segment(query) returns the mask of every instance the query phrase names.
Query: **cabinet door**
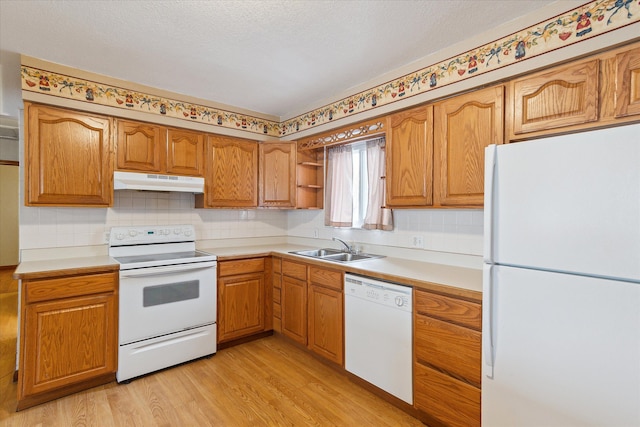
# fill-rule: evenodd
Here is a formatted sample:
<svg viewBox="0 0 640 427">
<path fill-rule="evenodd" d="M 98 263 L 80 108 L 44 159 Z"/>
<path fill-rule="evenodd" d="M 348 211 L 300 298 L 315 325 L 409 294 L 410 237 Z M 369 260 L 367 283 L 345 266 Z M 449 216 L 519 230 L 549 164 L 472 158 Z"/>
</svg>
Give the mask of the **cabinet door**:
<svg viewBox="0 0 640 427">
<path fill-rule="evenodd" d="M 284 335 L 304 345 L 307 345 L 307 286 L 306 281 L 282 275 L 281 297 L 282 313 L 281 317 L 282 331 Z"/>
<path fill-rule="evenodd" d="M 616 83 L 616 117 L 622 117 L 640 114 L 640 47 L 626 52 L 621 53 L 616 56 L 616 70 L 617 74 Z"/>
<path fill-rule="evenodd" d="M 296 181 L 296 147 L 295 143 L 260 143 L 259 148 L 259 206 L 268 207 L 285 207 L 290 208 L 295 207 Z"/>
<path fill-rule="evenodd" d="M 308 346 L 311 350 L 336 363 L 342 365 L 344 360 L 343 357 L 344 339 L 343 334 L 344 327 L 343 312 L 344 308 L 343 301 L 343 292 L 311 284 L 309 287 L 308 298 Z"/>
<path fill-rule="evenodd" d="M 220 342 L 264 331 L 264 273 L 254 273 L 220 278 L 218 284 L 218 308 L 218 333 Z"/>
<path fill-rule="evenodd" d="M 116 169 L 121 170 L 152 172 L 164 172 L 165 168 L 166 142 L 166 129 L 161 126 L 138 122 L 118 120 L 117 125 L 117 139 L 116 143 L 117 157 Z"/>
<path fill-rule="evenodd" d="M 444 206 L 482 207 L 484 194 L 484 150 L 487 145 L 504 143 L 503 86 L 484 89 L 448 99 L 435 105 L 434 114 L 434 136 L 435 158 L 434 179 L 435 203 Z"/>
<path fill-rule="evenodd" d="M 514 135 L 597 121 L 598 117 L 598 103 L 599 61 L 596 59 L 569 65 L 518 79 L 513 82 L 513 131 Z"/>
<path fill-rule="evenodd" d="M 414 406 L 429 415 L 429 417 L 435 419 L 434 425 L 444 425 L 454 427 L 479 427 L 481 423 L 481 390 L 477 388 L 442 373 L 427 366 L 416 364 L 414 372 Z"/>
<path fill-rule="evenodd" d="M 428 206 L 432 204 L 433 146 L 433 106 L 427 106 L 395 114 L 390 117 L 390 126 L 387 134 L 386 151 L 386 203 L 390 207 Z"/>
<path fill-rule="evenodd" d="M 112 122 L 110 118 L 40 105 L 25 103 L 27 121 L 25 143 L 26 168 L 25 191 L 26 205 L 63 206 L 85 206 L 106 207 L 112 204 L 113 193 Z"/>
<path fill-rule="evenodd" d="M 200 177 L 204 175 L 204 134 L 180 129 L 168 129 L 168 135 L 166 169 L 169 174 L 196 176 Z"/>
<path fill-rule="evenodd" d="M 209 139 L 207 157 L 209 169 L 207 173 L 206 192 L 207 206 L 212 207 L 257 207 L 257 201 L 258 146 L 256 142 L 237 138 L 210 136 Z"/>
<path fill-rule="evenodd" d="M 46 392 L 75 384 L 116 371 L 117 345 L 116 301 L 113 293 L 82 296 L 28 304 L 25 309 L 23 344 L 21 348 L 23 362 L 20 367 L 21 379 L 18 400 L 25 396 Z"/>
</svg>

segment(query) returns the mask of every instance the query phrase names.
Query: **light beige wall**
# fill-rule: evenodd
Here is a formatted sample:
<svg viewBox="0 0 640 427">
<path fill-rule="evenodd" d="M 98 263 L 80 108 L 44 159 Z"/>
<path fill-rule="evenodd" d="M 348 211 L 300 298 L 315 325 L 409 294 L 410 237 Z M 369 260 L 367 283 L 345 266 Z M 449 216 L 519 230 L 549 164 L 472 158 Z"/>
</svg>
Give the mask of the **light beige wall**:
<svg viewBox="0 0 640 427">
<path fill-rule="evenodd" d="M 18 265 L 18 259 L 19 249 L 18 242 L 18 213 L 19 209 L 18 204 L 19 166 L 0 165 L 0 265 Z"/>
</svg>

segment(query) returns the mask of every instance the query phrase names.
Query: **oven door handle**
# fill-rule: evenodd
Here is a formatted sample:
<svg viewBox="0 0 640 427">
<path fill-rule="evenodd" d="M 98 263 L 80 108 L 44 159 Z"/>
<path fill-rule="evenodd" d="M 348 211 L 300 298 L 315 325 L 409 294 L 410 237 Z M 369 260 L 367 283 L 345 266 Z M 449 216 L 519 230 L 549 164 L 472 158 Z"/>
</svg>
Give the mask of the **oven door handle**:
<svg viewBox="0 0 640 427">
<path fill-rule="evenodd" d="M 181 264 L 165 266 L 142 268 L 127 270 L 121 270 L 120 274 L 120 278 L 139 277 L 163 275 L 170 273 L 175 273 L 208 269 L 211 268 L 215 268 L 217 263 L 216 261 L 211 261 L 209 262 L 203 262 L 187 264 Z"/>
</svg>

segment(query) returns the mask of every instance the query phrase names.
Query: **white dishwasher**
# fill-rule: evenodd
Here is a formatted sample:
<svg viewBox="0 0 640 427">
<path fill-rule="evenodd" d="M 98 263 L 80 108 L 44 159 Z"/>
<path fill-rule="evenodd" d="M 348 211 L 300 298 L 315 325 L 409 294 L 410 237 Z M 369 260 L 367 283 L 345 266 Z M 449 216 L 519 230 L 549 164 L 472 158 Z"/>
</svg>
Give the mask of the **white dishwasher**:
<svg viewBox="0 0 640 427">
<path fill-rule="evenodd" d="M 408 403 L 413 405 L 412 368 L 412 288 L 356 275 L 345 274 L 345 366 L 346 370 Z"/>
</svg>

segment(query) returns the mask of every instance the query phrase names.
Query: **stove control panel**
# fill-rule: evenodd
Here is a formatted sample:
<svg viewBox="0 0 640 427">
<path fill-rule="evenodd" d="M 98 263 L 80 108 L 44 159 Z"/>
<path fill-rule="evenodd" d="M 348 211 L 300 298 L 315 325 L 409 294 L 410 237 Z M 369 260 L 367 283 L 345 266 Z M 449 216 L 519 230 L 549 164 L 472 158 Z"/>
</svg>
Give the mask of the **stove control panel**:
<svg viewBox="0 0 640 427">
<path fill-rule="evenodd" d="M 182 242 L 188 242 L 195 241 L 195 229 L 193 225 L 168 225 L 166 226 L 143 226 L 121 227 L 112 227 L 109 236 L 109 246 L 135 245 L 142 244 Z"/>
</svg>

